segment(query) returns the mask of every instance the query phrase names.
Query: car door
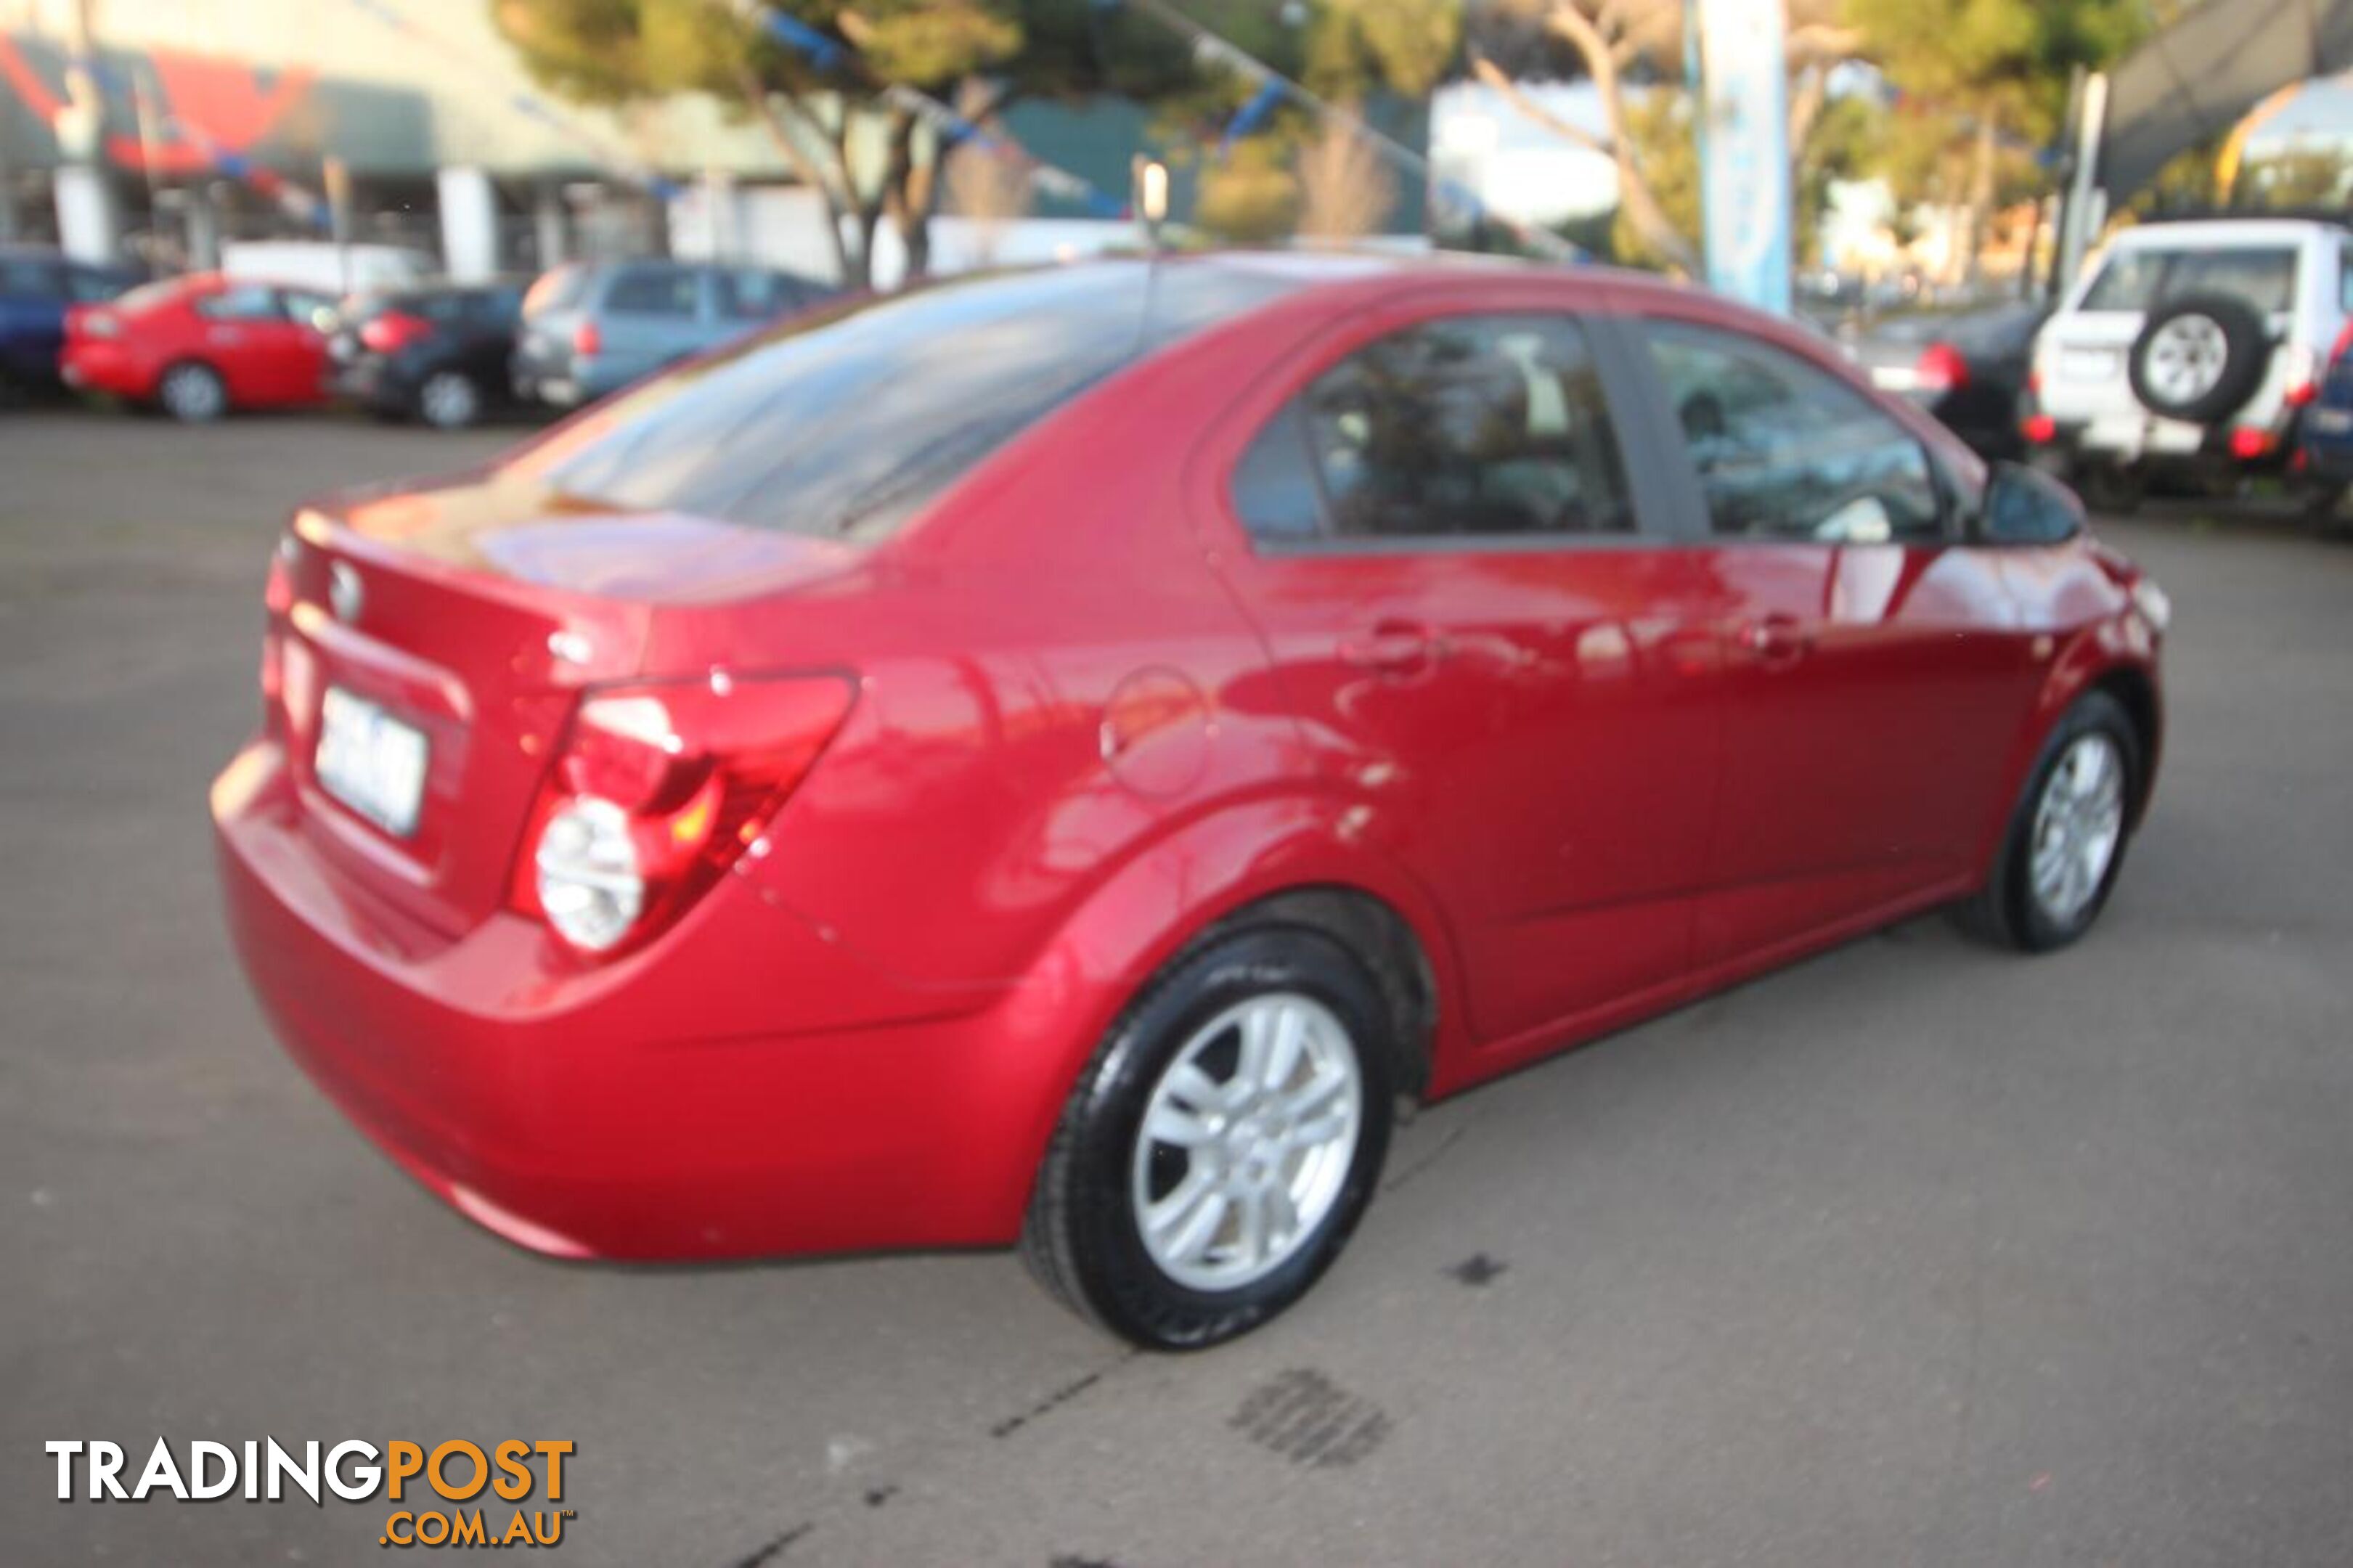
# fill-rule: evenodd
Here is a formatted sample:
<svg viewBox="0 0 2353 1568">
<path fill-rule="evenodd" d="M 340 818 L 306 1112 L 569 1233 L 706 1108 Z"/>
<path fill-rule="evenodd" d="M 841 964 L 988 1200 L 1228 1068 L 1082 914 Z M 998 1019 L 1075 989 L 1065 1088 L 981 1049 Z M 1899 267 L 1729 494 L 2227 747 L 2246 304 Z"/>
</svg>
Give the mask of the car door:
<svg viewBox="0 0 2353 1568">
<path fill-rule="evenodd" d="M 294 374 L 292 326 L 286 317 L 281 291 L 267 283 L 230 281 L 216 292 L 196 296 L 191 306 L 198 321 L 196 338 L 201 357 L 220 374 L 232 401 L 242 407 L 283 403 Z"/>
<path fill-rule="evenodd" d="M 63 342 L 63 324 L 66 303 L 66 272 L 60 264 L 46 257 L 0 255 L 0 374 L 46 379 L 56 372 L 58 355 Z"/>
<path fill-rule="evenodd" d="M 1421 296 L 1369 312 L 1292 363 L 1278 384 L 1236 409 L 1247 441 L 1220 500 L 1246 543 L 1216 552 L 1239 600 L 1262 633 L 1277 685 L 1349 808 L 1345 828 L 1404 867 L 1445 910 L 1467 977 L 1473 1033 L 1489 1047 L 1540 1044 L 1572 1022 L 1677 984 L 1689 966 L 1689 895 L 1701 871 L 1717 772 L 1720 719 L 1707 582 L 1694 555 L 1650 531 L 1647 472 L 1658 465 L 1646 433 L 1624 418 L 1607 326 L 1557 309 L 1557 297 L 1487 287 L 1472 296 Z"/>
<path fill-rule="evenodd" d="M 1650 377 L 1655 423 L 1679 436 L 1683 460 L 1672 468 L 1704 543 L 1692 547 L 1718 598 L 1715 613 L 1725 648 L 1725 778 L 1695 927 L 1696 957 L 1704 967 L 1801 941 L 1822 928 L 1942 889 L 1957 892 L 2037 676 L 2034 653 L 1994 564 L 1965 544 L 1928 449 L 1911 428 L 1845 377 L 1791 345 L 1696 321 L 1650 318 L 1630 326 Z"/>
</svg>

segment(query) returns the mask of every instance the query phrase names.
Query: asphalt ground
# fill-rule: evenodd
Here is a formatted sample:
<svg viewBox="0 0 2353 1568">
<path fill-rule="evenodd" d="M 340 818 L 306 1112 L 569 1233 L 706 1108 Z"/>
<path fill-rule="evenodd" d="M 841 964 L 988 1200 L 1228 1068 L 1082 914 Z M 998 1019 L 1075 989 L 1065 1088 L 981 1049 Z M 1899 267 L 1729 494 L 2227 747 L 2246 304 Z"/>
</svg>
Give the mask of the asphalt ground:
<svg viewBox="0 0 2353 1568">
<path fill-rule="evenodd" d="M 460 466 L 501 443 L 324 418 L 237 420 L 212 429 L 69 410 L 0 415 L 0 1563 L 377 1562 L 385 1503 L 58 1503 L 46 1440 L 109 1438 L 140 1468 L 154 1439 L 570 1438 L 564 1560 L 585 1564 L 922 1563 L 2223 1564 L 2353 1563 L 2353 550 L 2284 521 L 2188 507 L 2101 530 L 2151 566 L 2175 599 L 2168 754 L 2154 811 L 2100 928 L 2067 954 L 2031 961 L 1973 948 L 1938 919 L 1912 922 L 1425 1111 L 1400 1133 L 1379 1200 L 1337 1268 L 1289 1318 L 1233 1347 L 1182 1359 L 1133 1355 L 1051 1307 L 1009 1254 L 923 1256 L 746 1268 L 635 1270 L 550 1263 L 511 1249 L 432 1201 L 364 1144 L 278 1052 L 234 968 L 216 910 L 204 793 L 252 721 L 263 559 L 291 503 L 330 484 Z"/>
</svg>

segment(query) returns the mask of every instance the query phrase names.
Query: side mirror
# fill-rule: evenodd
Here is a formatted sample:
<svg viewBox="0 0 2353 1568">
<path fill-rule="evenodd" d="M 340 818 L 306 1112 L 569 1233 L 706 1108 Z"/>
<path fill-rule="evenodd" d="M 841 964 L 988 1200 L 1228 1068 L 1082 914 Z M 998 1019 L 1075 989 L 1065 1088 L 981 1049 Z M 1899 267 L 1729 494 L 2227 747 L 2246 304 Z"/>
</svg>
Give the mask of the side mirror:
<svg viewBox="0 0 2353 1568">
<path fill-rule="evenodd" d="M 2087 522 L 2084 504 L 2069 487 L 2047 473 L 2021 464 L 2001 461 L 1993 466 L 1976 531 L 1980 541 L 1994 545 L 2045 545 L 2062 542 L 2084 531 Z"/>
</svg>

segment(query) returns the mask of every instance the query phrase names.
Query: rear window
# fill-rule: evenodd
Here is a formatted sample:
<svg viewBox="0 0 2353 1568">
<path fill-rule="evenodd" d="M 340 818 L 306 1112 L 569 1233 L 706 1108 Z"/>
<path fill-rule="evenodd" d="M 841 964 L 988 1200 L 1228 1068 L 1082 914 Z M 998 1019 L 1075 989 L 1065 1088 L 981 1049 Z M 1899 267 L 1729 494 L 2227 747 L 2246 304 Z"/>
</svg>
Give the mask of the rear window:
<svg viewBox="0 0 2353 1568">
<path fill-rule="evenodd" d="M 2082 303 L 2084 310 L 2146 311 L 2172 300 L 2193 294 L 2222 294 L 2241 300 L 2266 315 L 2293 309 L 2297 252 L 2294 247 L 2168 248 L 2147 245 L 2114 252 Z"/>
<path fill-rule="evenodd" d="M 1144 263 L 1122 262 L 954 282 L 797 320 L 726 354 L 663 377 L 611 406 L 585 446 L 554 445 L 525 456 L 526 465 L 554 460 L 545 476 L 559 490 L 584 500 L 631 510 L 675 510 L 753 526 L 834 538 L 877 539 L 1024 429 L 1142 353 L 1297 288 L 1295 279 L 1232 268 L 1169 265 L 1155 279 Z"/>
<path fill-rule="evenodd" d="M 572 308 L 579 300 L 586 276 L 586 268 L 578 264 L 565 264 L 542 274 L 523 295 L 522 309 L 525 316 Z"/>
<path fill-rule="evenodd" d="M 14 298 L 54 300 L 61 294 L 59 270 L 54 263 L 39 259 L 0 257 L 0 294 Z"/>
</svg>

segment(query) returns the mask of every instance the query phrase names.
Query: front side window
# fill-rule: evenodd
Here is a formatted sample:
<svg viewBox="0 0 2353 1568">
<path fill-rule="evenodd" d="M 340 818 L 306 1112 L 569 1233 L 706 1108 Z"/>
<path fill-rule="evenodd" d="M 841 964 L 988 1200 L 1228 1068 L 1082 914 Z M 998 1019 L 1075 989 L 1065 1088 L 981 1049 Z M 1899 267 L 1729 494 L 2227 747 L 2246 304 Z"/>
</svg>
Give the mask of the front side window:
<svg viewBox="0 0 2353 1568">
<path fill-rule="evenodd" d="M 1644 331 L 1651 356 L 1664 384 L 1705 500 L 1713 533 L 1723 536 L 1836 542 L 1927 542 L 1943 537 L 1942 506 L 1924 447 L 1905 427 L 1840 379 L 1785 351 L 1737 333 L 1653 321 Z"/>
<path fill-rule="evenodd" d="M 759 268 L 728 269 L 717 275 L 720 313 L 732 320 L 754 321 L 771 319 L 797 309 L 800 302 L 799 291 L 784 274 Z"/>
<path fill-rule="evenodd" d="M 1236 510 L 1254 536 L 1269 541 L 1324 537 L 1344 540 L 1571 537 L 1630 533 L 1635 521 L 1599 373 L 1581 329 L 1566 315 L 1451 316 L 1425 321 L 1367 344 L 1318 376 L 1260 434 L 1235 473 Z"/>
</svg>

